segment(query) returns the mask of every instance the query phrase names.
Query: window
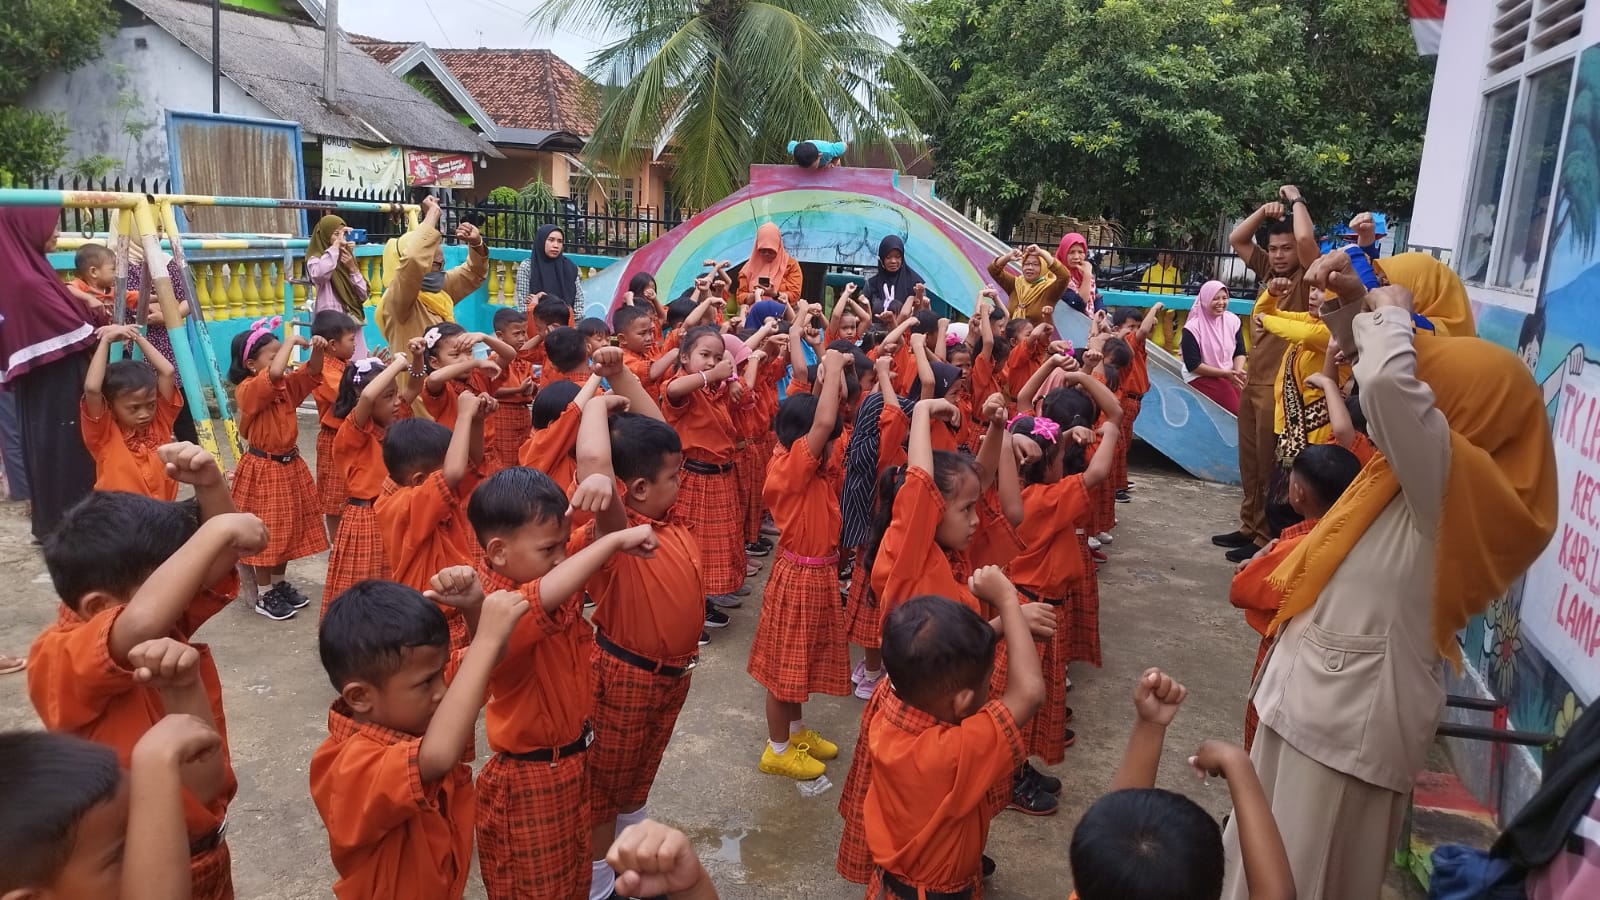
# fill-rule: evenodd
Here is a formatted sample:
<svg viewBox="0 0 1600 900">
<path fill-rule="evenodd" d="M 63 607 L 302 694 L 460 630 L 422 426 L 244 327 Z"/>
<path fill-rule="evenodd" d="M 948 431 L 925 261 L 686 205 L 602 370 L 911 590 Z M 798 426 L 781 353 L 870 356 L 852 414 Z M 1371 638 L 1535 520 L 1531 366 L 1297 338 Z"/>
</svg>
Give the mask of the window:
<svg viewBox="0 0 1600 900">
<path fill-rule="evenodd" d="M 635 179 L 631 178 L 623 179 L 622 199 L 625 205 L 625 209 L 631 212 L 635 207 L 636 193 L 635 195 L 636 185 Z"/>
<path fill-rule="evenodd" d="M 575 203 L 582 207 L 587 205 L 590 185 L 590 178 L 584 173 L 569 173 L 568 180 L 568 197 Z"/>
<path fill-rule="evenodd" d="M 1465 280 L 1482 283 L 1486 277 L 1509 149 L 1519 85 L 1512 84 L 1486 97 L 1484 120 L 1480 141 L 1478 160 L 1466 214 L 1466 232 L 1463 237 L 1460 270 Z"/>
</svg>

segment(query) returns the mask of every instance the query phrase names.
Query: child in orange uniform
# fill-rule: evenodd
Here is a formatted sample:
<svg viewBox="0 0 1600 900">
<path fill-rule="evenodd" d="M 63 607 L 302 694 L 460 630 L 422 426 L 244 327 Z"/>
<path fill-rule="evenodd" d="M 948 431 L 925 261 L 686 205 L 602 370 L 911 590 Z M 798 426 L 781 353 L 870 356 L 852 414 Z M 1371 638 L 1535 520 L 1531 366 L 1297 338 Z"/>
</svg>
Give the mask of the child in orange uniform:
<svg viewBox="0 0 1600 900">
<path fill-rule="evenodd" d="M 423 337 L 426 349 L 425 366 L 428 373 L 426 387 L 422 394 L 424 408 L 434 421 L 453 431 L 457 416 L 457 401 L 464 393 L 480 393 L 473 379 L 479 377 L 478 385 L 495 382 L 502 374 L 500 364 L 489 358 L 478 359 L 473 356 L 473 347 L 482 342 L 501 360 L 514 358 L 518 352 L 497 337 L 468 331 L 453 323 L 442 323 L 430 327 Z M 492 417 L 484 422 L 485 471 L 497 471 L 501 464 L 491 452 L 497 441 Z"/>
<path fill-rule="evenodd" d="M 332 412 L 340 423 L 333 446 L 340 475 L 350 494 L 330 554 L 319 617 L 325 616 L 331 603 L 341 593 L 358 582 L 371 579 L 389 579 L 392 575 L 391 556 L 386 551 L 374 506 L 384 486 L 383 440 L 399 405 L 397 377 L 408 366 L 408 357 L 402 352 L 387 365 L 373 356 L 350 364 L 345 371 Z"/>
<path fill-rule="evenodd" d="M 591 352 L 584 336 L 577 328 L 559 327 L 551 330 L 545 337 L 544 346 L 547 357 L 541 380 L 541 387 L 547 387 L 564 381 L 582 385 L 586 383 L 591 374 L 589 360 Z"/>
<path fill-rule="evenodd" d="M 67 289 L 83 302 L 98 322 L 105 323 L 127 322 L 131 319 L 136 322 L 143 321 L 143 316 L 134 317 L 140 291 L 131 289 L 125 291 L 126 317 L 113 295 L 117 280 L 115 252 L 103 244 L 89 243 L 79 248 L 75 255 L 75 278 L 67 284 Z"/>
<path fill-rule="evenodd" d="M 310 791 L 328 834 L 333 863 L 339 874 L 333 893 L 342 900 L 378 898 L 461 898 L 471 869 L 475 799 L 470 765 L 464 762 L 490 676 L 515 625 L 528 611 L 528 601 L 518 592 L 500 592 L 486 599 L 481 590 L 463 590 L 458 598 L 476 626 L 472 644 L 463 655 L 451 658 L 446 621 L 437 608 L 414 589 L 387 581 L 365 581 L 340 594 L 323 619 L 318 634 L 320 659 L 339 695 L 328 712 L 329 735 L 310 760 Z M 476 588 L 476 578 L 468 567 L 464 577 Z"/>
<path fill-rule="evenodd" d="M 249 444 L 248 453 L 239 460 L 233 480 L 233 501 L 239 509 L 259 517 L 268 529 L 268 545 L 242 562 L 254 568 L 258 594 L 255 606 L 256 613 L 278 621 L 292 618 L 310 599 L 285 580 L 287 562 L 322 552 L 329 546 L 313 477 L 298 449 L 297 409 L 319 381 L 326 342 L 316 337 L 309 344 L 297 335 L 280 342 L 273 332 L 281 323 L 281 316 L 257 321 L 231 341 L 229 379 L 236 385 L 235 398 L 239 411 L 238 432 Z M 311 346 L 307 364 L 291 371 L 287 366 L 296 346 Z"/>
<path fill-rule="evenodd" d="M 392 580 L 426 593 L 436 572 L 482 558 L 466 519 L 465 504 L 484 476 L 483 422 L 494 412 L 494 399 L 468 392 L 460 395 L 454 433 L 434 421 L 410 420 L 398 423 L 384 436 L 382 458 L 389 477 L 376 504 L 377 524 L 393 567 Z M 464 650 L 469 640 L 467 621 L 458 609 L 442 607 L 449 627 L 451 651 Z"/>
<path fill-rule="evenodd" d="M 491 379 L 487 370 L 476 370 L 471 378 L 475 389 L 494 398 L 498 405 L 492 416 L 494 424 L 490 431 L 494 436 L 495 446 L 484 454 L 492 457 L 501 466 L 516 464 L 519 450 L 530 431 L 530 405 L 537 390 L 530 353 L 522 350 L 528 343 L 526 318 L 512 307 L 497 309 L 493 319 L 494 336 L 508 347 L 519 348 L 518 355 L 508 358 L 495 357 L 501 371 L 498 377 Z"/>
<path fill-rule="evenodd" d="M 601 377 L 591 374 L 582 385 L 568 381 L 558 381 L 541 389 L 531 407 L 532 432 L 519 451 L 519 464 L 544 472 L 566 490 L 574 486 L 576 470 L 575 447 L 585 403 L 600 391 Z"/>
<path fill-rule="evenodd" d="M 654 352 L 656 325 L 648 309 L 632 304 L 620 306 L 613 316 L 613 333 L 625 355 L 625 364 L 648 391 L 658 395 L 660 384 L 677 361 L 678 348 L 670 348 L 663 352 Z"/>
<path fill-rule="evenodd" d="M 356 343 L 361 327 L 352 317 L 340 310 L 321 310 L 312 317 L 311 330 L 313 337 L 322 337 L 327 343 L 323 361 L 322 376 L 311 392 L 318 411 L 319 428 L 316 446 L 316 483 L 329 541 L 335 540 L 338 532 L 338 523 L 350 494 L 335 459 L 333 445 L 340 421 L 333 411 L 345 369 L 355 353 Z"/>
<path fill-rule="evenodd" d="M 692 526 L 701 549 L 706 594 L 706 627 L 726 627 L 727 615 L 714 607 L 728 604 L 745 579 L 746 559 L 732 460 L 736 435 L 732 420 L 731 377 L 735 370 L 719 329 L 701 325 L 687 330 L 680 345 L 679 373 L 665 384 L 662 406 L 668 423 L 676 429 L 683 443 L 684 469 L 680 481 L 680 495 L 674 514 L 675 520 Z"/>
<path fill-rule="evenodd" d="M 1148 370 L 1148 339 L 1165 310 L 1164 304 L 1156 302 L 1142 315 L 1139 310 L 1125 307 L 1116 309 L 1111 318 L 1112 332 L 1130 347 L 1131 363 L 1124 375 L 1126 382 L 1121 401 L 1123 416 L 1119 434 L 1118 466 L 1112 476 L 1112 484 L 1116 491 L 1115 498 L 1119 503 L 1129 501 L 1126 456 L 1133 438 L 1135 422 L 1142 406 L 1142 398 L 1151 388 Z"/>
<path fill-rule="evenodd" d="M 583 546 L 636 525 L 651 525 L 658 545 L 649 559 L 618 553 L 587 584 L 595 609 L 593 744 L 589 752 L 592 863 L 589 896 L 611 897 L 614 873 L 604 857 L 618 832 L 646 818 L 645 804 L 690 686 L 702 624 L 703 587 L 698 544 L 688 527 L 670 522 L 682 459 L 681 442 L 626 365 L 617 347 L 596 350 L 595 367 L 619 392 L 589 400 L 583 415 L 578 487 L 571 505 L 594 516 L 574 539 Z"/>
<path fill-rule="evenodd" d="M 567 497 L 546 474 L 518 466 L 496 473 L 480 485 L 468 502 L 468 516 L 485 554 L 484 587 L 487 591 L 514 590 L 526 596 L 531 610 L 514 628 L 504 658 L 491 675 L 485 723 L 488 742 L 494 752 L 479 774 L 478 832 L 480 868 L 489 900 L 572 900 L 583 895 L 590 880 L 590 816 L 587 749 L 594 735 L 588 721 L 592 706 L 592 630 L 581 614 L 584 585 L 618 552 L 651 553 L 658 543 L 649 524 L 607 534 L 567 558 L 571 529 Z"/>
<path fill-rule="evenodd" d="M 832 445 L 843 429 L 838 414 L 848 357 L 831 349 L 824 354 L 819 367 L 816 393 L 791 396 L 780 405 L 775 425 L 780 447 L 769 464 L 763 496 L 781 533 L 772 573 L 767 584 L 747 669 L 766 690 L 767 743 L 759 762 L 760 771 L 809 781 L 825 773 L 824 761 L 838 757 L 838 746 L 804 724 L 801 707 L 812 692 L 844 696 L 850 692 L 848 651 L 838 591 L 837 561 L 841 519 L 838 494 L 818 486 L 834 479 Z"/>
<path fill-rule="evenodd" d="M 998 633 L 969 608 L 942 597 L 922 596 L 907 601 L 890 614 L 884 628 L 883 653 L 891 687 L 884 690 L 867 746 L 874 774 L 864 805 L 866 843 L 875 868 L 865 896 L 919 896 L 936 893 L 978 895 L 983 874 L 983 851 L 994 810 L 986 800 L 995 782 L 1004 778 L 1026 758 L 1023 730 L 1045 697 L 1038 656 L 1014 589 L 996 566 L 979 569 L 970 580 L 971 590 L 999 611 L 1008 664 L 1005 693 L 992 699 L 989 690 Z"/>
<path fill-rule="evenodd" d="M 30 699 L 44 726 L 112 746 L 125 766 L 140 738 L 167 713 L 184 712 L 212 724 L 223 735 L 218 764 L 185 793 L 185 816 L 190 844 L 193 896 L 202 900 L 222 900 L 233 897 L 229 853 L 221 828 L 236 787 L 228 756 L 217 668 L 205 644 L 186 646 L 196 631 L 231 601 L 239 588 L 234 570 L 241 556 L 259 552 L 269 539 L 260 519 L 236 512 L 215 460 L 193 444 L 170 444 L 158 450 L 170 476 L 195 487 L 195 502 L 171 503 L 120 492 L 95 492 L 71 510 L 44 545 L 45 562 L 62 605 L 57 619 L 32 645 L 27 680 Z M 187 677 L 154 682 L 150 676 L 164 672 Z M 182 700 L 171 693 L 181 680 Z"/>
<path fill-rule="evenodd" d="M 85 445 L 96 464 L 95 490 L 140 493 L 163 501 L 176 498 L 177 484 L 167 476 L 155 449 L 172 441 L 174 423 L 183 407 L 183 398 L 177 393 L 174 366 L 156 351 L 135 326 L 112 326 L 100 328 L 99 342 L 88 369 L 80 409 L 80 428 Z M 107 365 L 111 343 L 124 340 L 135 341 L 146 358 L 142 361 L 128 359 Z"/>
</svg>

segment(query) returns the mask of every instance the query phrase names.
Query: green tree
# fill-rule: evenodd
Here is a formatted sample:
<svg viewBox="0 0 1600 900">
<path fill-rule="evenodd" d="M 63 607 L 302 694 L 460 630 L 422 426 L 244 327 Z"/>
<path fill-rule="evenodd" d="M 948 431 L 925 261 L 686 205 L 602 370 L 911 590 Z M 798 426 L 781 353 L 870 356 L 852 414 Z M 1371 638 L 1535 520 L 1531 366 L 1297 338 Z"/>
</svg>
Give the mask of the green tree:
<svg viewBox="0 0 1600 900">
<path fill-rule="evenodd" d="M 1593 252 L 1600 223 L 1600 49 L 1590 48 L 1580 57 L 1577 93 L 1572 105 L 1572 114 L 1563 161 L 1556 221 L 1550 245 L 1557 246 L 1570 229 L 1582 254 L 1587 256 Z"/>
<path fill-rule="evenodd" d="M 750 163 L 781 160 L 787 140 L 841 136 L 858 143 L 892 145 L 891 138 L 921 143 L 923 132 L 902 97 L 932 107 L 937 93 L 902 53 L 874 33 L 874 28 L 903 20 L 906 0 L 559 0 L 553 0 L 532 18 L 538 28 L 560 24 L 586 33 L 618 36 L 595 56 L 590 73 L 603 87 L 601 115 L 588 151 L 593 160 L 620 172 L 670 137 L 676 159 L 675 191 L 689 205 L 701 207 L 714 203 L 744 182 Z"/>
<path fill-rule="evenodd" d="M 0 21 L 0 167 L 20 180 L 34 179 L 58 172 L 66 156 L 66 130 L 60 114 L 23 109 L 16 104 L 41 76 L 53 71 L 69 71 L 100 55 L 102 36 L 115 32 L 117 17 L 109 0 L 10 0 Z"/>
</svg>

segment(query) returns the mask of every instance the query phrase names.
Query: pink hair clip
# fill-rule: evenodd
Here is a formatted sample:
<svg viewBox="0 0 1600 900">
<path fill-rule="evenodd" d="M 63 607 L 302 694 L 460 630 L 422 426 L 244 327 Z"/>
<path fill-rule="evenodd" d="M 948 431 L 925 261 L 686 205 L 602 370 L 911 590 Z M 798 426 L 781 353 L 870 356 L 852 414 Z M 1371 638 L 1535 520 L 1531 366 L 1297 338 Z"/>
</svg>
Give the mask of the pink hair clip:
<svg viewBox="0 0 1600 900">
<path fill-rule="evenodd" d="M 947 333 L 945 337 L 946 348 L 955 346 L 961 342 L 960 338 L 955 334 L 951 333 Z"/>
<path fill-rule="evenodd" d="M 262 338 L 273 336 L 274 332 L 282 325 L 282 316 L 274 316 L 256 320 L 250 327 L 250 331 L 244 346 L 243 358 L 247 360 L 251 358 L 252 353 L 255 347 Z"/>
<path fill-rule="evenodd" d="M 1032 431 L 1033 435 L 1053 444 L 1057 439 L 1060 433 L 1060 425 L 1047 417 L 1034 417 Z"/>
</svg>

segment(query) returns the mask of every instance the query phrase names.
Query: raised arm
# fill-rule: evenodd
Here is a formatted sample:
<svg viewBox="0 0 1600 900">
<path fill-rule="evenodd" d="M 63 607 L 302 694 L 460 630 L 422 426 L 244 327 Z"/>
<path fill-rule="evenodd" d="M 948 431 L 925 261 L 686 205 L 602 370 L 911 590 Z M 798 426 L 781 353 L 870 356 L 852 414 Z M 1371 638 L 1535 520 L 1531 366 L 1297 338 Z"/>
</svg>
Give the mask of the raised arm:
<svg viewBox="0 0 1600 900">
<path fill-rule="evenodd" d="M 1234 252 L 1243 259 L 1249 262 L 1258 248 L 1254 237 L 1268 218 L 1281 220 L 1283 213 L 1282 203 L 1274 201 L 1262 205 L 1241 221 L 1229 235 L 1229 243 Z"/>
<path fill-rule="evenodd" d="M 1007 687 L 1000 699 L 1019 726 L 1029 722 L 1045 699 L 1045 685 L 1035 642 L 1018 600 L 1015 588 L 997 566 L 986 566 L 974 573 L 969 580 L 969 587 L 976 595 L 998 610 L 1002 635 L 1008 650 Z"/>
<path fill-rule="evenodd" d="M 613 395 L 594 397 L 584 404 L 576 448 L 576 475 L 578 487 L 573 496 L 573 507 L 594 514 L 598 533 L 604 536 L 627 528 L 627 518 L 622 499 L 618 496 L 610 443 L 609 422 L 611 414 L 631 405 L 625 398 Z"/>
<path fill-rule="evenodd" d="M 110 347 L 114 342 L 127 339 L 128 332 L 137 332 L 131 326 L 109 325 L 99 329 L 99 339 L 85 376 L 83 400 L 84 406 L 90 417 L 98 419 L 106 413 L 107 407 L 102 391 L 108 364 Z"/>
<path fill-rule="evenodd" d="M 529 610 L 528 599 L 516 591 L 501 591 L 481 600 L 471 643 L 428 724 L 417 751 L 418 775 L 423 784 L 436 784 L 461 764 L 462 757 L 471 745 L 477 720 L 493 669 L 504 653 L 513 628 Z"/>
<path fill-rule="evenodd" d="M 996 257 L 989 265 L 988 269 L 989 273 L 1014 301 L 1015 289 L 1015 277 L 1008 269 L 1009 264 L 1019 256 L 1015 250 L 1011 254 Z"/>
<path fill-rule="evenodd" d="M 1034 372 L 1018 393 L 1017 400 L 1017 409 L 1025 411 L 1033 409 L 1036 395 L 1051 373 L 1059 368 L 1067 368 L 1070 358 L 1062 354 L 1052 354 Z"/>
<path fill-rule="evenodd" d="M 643 556 L 653 555 L 656 545 L 656 538 L 652 527 L 646 523 L 604 535 L 576 553 L 569 556 L 539 581 L 539 603 L 548 612 L 553 612 L 575 594 L 582 590 L 589 579 L 599 572 L 613 555 L 619 552 L 629 552 Z"/>
<path fill-rule="evenodd" d="M 447 486 L 454 492 L 465 478 L 470 468 L 481 464 L 483 457 L 483 425 L 485 417 L 491 413 L 495 407 L 494 401 L 486 396 L 467 391 L 462 393 L 457 400 L 457 413 L 451 438 L 442 468 L 442 474 Z"/>
<path fill-rule="evenodd" d="M 1105 482 L 1112 474 L 1119 434 L 1118 425 L 1108 420 L 1098 430 L 1100 441 L 1083 475 L 1084 489 L 1093 490 Z"/>
<path fill-rule="evenodd" d="M 1294 900 L 1296 892 L 1289 858 L 1259 778 L 1247 753 L 1242 747 L 1221 741 L 1206 741 L 1189 761 L 1192 767 L 1209 775 L 1220 775 L 1227 780 L 1232 801 L 1249 900 Z"/>
<path fill-rule="evenodd" d="M 398 264 L 384 295 L 384 302 L 392 321 L 408 319 L 414 312 L 423 277 L 430 271 L 442 237 L 437 228 L 440 210 L 436 199 L 430 196 L 422 200 L 423 216 L 417 227 L 396 239 L 396 249 Z"/>
<path fill-rule="evenodd" d="M 363 387 L 356 404 L 349 415 L 356 424 L 365 426 L 370 420 L 373 406 L 395 381 L 401 371 L 405 370 L 409 363 L 409 356 L 404 352 L 396 353 L 388 366 Z"/>
<path fill-rule="evenodd" d="M 1139 339 L 1146 340 L 1154 330 L 1161 314 L 1165 309 L 1164 304 L 1158 301 L 1151 306 L 1142 320 L 1137 332 Z"/>
<path fill-rule="evenodd" d="M 309 346 L 308 342 L 303 338 L 293 333 L 293 324 L 286 324 L 285 334 L 276 353 L 270 362 L 267 374 L 270 380 L 275 384 L 282 381 L 286 373 L 294 351 L 296 347 Z"/>
<path fill-rule="evenodd" d="M 607 346 L 597 349 L 592 358 L 594 373 L 607 381 L 610 385 L 613 393 L 628 400 L 630 411 L 664 421 L 664 417 L 656 402 L 630 369 L 625 365 L 622 349 Z"/>
<path fill-rule="evenodd" d="M 469 246 L 468 258 L 460 265 L 445 273 L 444 290 L 454 301 L 459 302 L 480 287 L 487 277 L 488 265 L 488 249 L 476 227 L 470 223 L 463 222 L 457 227 L 456 236 Z"/>
<path fill-rule="evenodd" d="M 266 544 L 266 527 L 252 514 L 236 514 L 212 517 L 137 589 L 111 627 L 108 646 L 112 659 L 120 665 L 127 666 L 131 649 L 144 642 L 168 636 L 199 591 L 235 565 L 241 556 L 256 552 Z"/>
<path fill-rule="evenodd" d="M 1120 428 L 1122 419 L 1122 410 L 1121 405 L 1115 394 L 1104 383 L 1082 372 L 1068 373 L 1067 379 L 1068 383 L 1082 387 L 1092 398 L 1103 413 L 1109 423 L 1116 425 Z"/>
<path fill-rule="evenodd" d="M 1166 731 L 1187 694 L 1184 686 L 1156 667 L 1145 670 L 1136 685 L 1134 699 L 1137 715 L 1123 759 L 1107 791 L 1154 787 Z"/>
<path fill-rule="evenodd" d="M 1279 188 L 1279 197 L 1285 208 L 1292 211 L 1292 215 L 1297 256 L 1301 266 L 1308 266 L 1321 255 L 1320 245 L 1316 237 L 1314 223 L 1304 198 L 1297 186 L 1285 184 Z"/>
<path fill-rule="evenodd" d="M 935 384 L 935 379 L 924 335 L 917 334 L 910 337 L 911 345 L 917 368 L 918 380 L 921 386 L 920 396 L 925 398 L 932 397 Z"/>
<path fill-rule="evenodd" d="M 829 350 L 823 356 L 818 365 L 817 403 L 812 425 L 806 436 L 807 447 L 814 458 L 822 459 L 836 422 L 844 383 L 843 370 L 847 358 L 837 351 Z"/>
</svg>

